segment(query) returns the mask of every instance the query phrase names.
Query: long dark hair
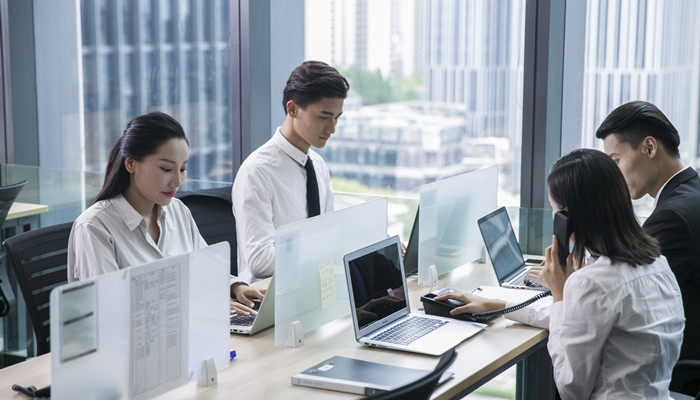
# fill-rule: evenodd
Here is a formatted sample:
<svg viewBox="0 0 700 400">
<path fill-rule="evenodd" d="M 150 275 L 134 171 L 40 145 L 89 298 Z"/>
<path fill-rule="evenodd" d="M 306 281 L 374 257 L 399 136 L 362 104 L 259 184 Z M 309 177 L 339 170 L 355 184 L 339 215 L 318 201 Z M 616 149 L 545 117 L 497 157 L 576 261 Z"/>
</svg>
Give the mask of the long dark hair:
<svg viewBox="0 0 700 400">
<path fill-rule="evenodd" d="M 127 191 L 130 181 L 130 175 L 124 164 L 125 157 L 131 157 L 138 161 L 156 152 L 159 146 L 172 139 L 183 139 L 187 142 L 184 131 L 179 122 L 172 117 L 162 112 L 152 112 L 136 117 L 129 122 L 121 137 L 116 142 L 110 152 L 106 170 L 104 183 L 100 192 L 96 197 L 93 203 L 103 200 L 112 198 Z"/>
<path fill-rule="evenodd" d="M 575 239 L 573 253 L 574 261 L 580 265 L 587 249 L 592 256 L 606 256 L 614 263 L 626 262 L 634 266 L 652 263 L 660 254 L 658 242 L 653 238 L 645 233 L 635 217 L 628 188 L 621 172 L 614 162 L 603 152 L 591 149 L 576 150 L 561 158 L 555 163 L 548 178 L 550 197 L 561 207 L 568 207 L 569 219 Z"/>
</svg>

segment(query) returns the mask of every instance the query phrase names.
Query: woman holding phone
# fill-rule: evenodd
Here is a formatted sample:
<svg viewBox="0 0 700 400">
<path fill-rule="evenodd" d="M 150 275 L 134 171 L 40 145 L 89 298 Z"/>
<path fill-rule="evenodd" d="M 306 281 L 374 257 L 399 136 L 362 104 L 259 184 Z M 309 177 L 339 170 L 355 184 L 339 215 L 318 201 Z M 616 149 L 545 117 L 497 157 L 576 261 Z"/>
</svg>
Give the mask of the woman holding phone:
<svg viewBox="0 0 700 400">
<path fill-rule="evenodd" d="M 673 274 L 655 239 L 645 233 L 635 218 L 628 189 L 620 170 L 608 156 L 597 150 L 581 149 L 564 156 L 555 163 L 548 178 L 549 202 L 554 212 L 567 212 L 573 249 L 564 266 L 560 265 L 557 240 L 553 236 L 551 245 L 546 249 L 544 265 L 532 278 L 550 289 L 553 297 L 551 306 L 543 306 L 537 303 L 507 315 L 511 319 L 550 330 L 548 348 L 552 361 L 555 382 L 562 399 L 617 398 L 668 399 L 671 372 L 679 356 L 685 319 L 679 287 Z M 502 300 L 484 299 L 462 293 L 450 292 L 435 298 L 439 301 L 449 299 L 461 300 L 465 305 L 454 309 L 451 314 L 497 310 L 511 305 Z"/>
</svg>

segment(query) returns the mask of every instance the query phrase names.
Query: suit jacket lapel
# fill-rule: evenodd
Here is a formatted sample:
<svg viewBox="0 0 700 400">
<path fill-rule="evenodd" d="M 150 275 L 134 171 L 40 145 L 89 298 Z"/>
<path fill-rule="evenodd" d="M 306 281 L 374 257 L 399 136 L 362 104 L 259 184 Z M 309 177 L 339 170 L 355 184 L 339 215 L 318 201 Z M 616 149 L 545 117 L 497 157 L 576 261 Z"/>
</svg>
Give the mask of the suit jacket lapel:
<svg viewBox="0 0 700 400">
<path fill-rule="evenodd" d="M 696 171 L 692 168 L 686 168 L 680 172 L 669 181 L 666 185 L 663 190 L 659 195 L 658 199 L 657 204 L 661 202 L 677 187 L 681 184 L 698 175 Z"/>
</svg>

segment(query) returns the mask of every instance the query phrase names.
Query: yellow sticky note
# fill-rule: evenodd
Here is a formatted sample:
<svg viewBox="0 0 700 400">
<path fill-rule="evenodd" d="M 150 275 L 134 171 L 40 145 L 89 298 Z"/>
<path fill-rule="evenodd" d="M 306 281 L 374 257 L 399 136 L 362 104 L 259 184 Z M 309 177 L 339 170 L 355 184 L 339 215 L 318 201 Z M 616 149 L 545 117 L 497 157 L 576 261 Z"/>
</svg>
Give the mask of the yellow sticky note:
<svg viewBox="0 0 700 400">
<path fill-rule="evenodd" d="M 333 272 L 333 265 L 332 258 L 328 258 L 319 264 L 320 290 L 322 303 L 322 307 L 325 308 L 336 302 L 336 293 L 335 278 Z"/>
</svg>

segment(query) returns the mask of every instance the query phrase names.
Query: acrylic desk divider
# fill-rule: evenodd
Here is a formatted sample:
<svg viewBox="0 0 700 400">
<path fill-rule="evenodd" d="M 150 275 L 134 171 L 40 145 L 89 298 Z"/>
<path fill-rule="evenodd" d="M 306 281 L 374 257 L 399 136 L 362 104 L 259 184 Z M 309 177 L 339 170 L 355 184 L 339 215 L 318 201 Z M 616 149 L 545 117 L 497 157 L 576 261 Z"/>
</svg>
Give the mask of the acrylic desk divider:
<svg viewBox="0 0 700 400">
<path fill-rule="evenodd" d="M 477 220 L 497 208 L 498 171 L 496 166 L 470 172 L 422 186 L 420 190 L 419 217 L 418 266 L 418 284 L 429 284 L 431 267 L 435 266 L 438 275 L 442 275 L 458 267 L 478 259 L 482 256 L 483 241 L 478 228 Z"/>
<path fill-rule="evenodd" d="M 303 345 L 303 338 L 295 330 L 290 336 L 290 329 L 300 329 L 302 335 L 327 323 L 350 314 L 350 306 L 343 262 L 343 255 L 387 238 L 387 199 L 381 198 L 347 208 L 300 221 L 280 227 L 275 232 L 275 345 L 285 344 L 291 337 L 299 346 L 299 339 Z"/>
<path fill-rule="evenodd" d="M 55 288 L 51 294 L 52 399 L 99 398 L 145 399 L 153 397 L 201 377 L 203 361 L 208 360 L 209 378 L 212 374 L 212 367 L 221 370 L 229 366 L 229 296 L 230 249 L 227 241 L 188 253 L 121 270 L 86 281 L 71 283 Z"/>
</svg>

